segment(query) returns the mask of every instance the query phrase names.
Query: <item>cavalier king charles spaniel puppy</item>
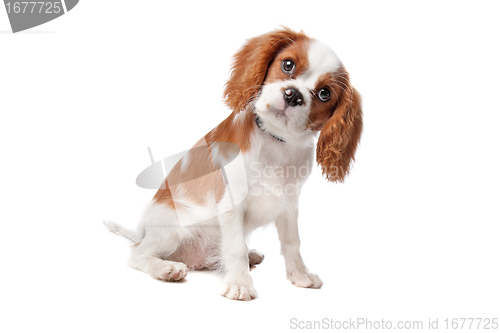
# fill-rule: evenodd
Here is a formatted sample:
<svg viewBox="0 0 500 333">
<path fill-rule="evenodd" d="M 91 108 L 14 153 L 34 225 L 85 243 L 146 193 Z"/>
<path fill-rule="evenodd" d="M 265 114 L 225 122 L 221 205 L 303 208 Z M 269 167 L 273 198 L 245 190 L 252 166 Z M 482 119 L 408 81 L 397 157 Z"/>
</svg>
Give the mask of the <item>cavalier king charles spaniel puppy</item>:
<svg viewBox="0 0 500 333">
<path fill-rule="evenodd" d="M 173 165 L 166 179 L 161 178 L 158 191 L 145 211 L 135 233 L 107 220 L 105 224 L 111 231 L 134 241 L 128 263 L 132 267 L 163 281 L 179 281 L 186 277 L 188 270 L 221 269 L 224 273 L 221 295 L 233 300 L 250 300 L 257 297 L 249 269 L 263 260 L 263 255 L 247 247 L 246 238 L 257 228 L 274 222 L 281 244 L 281 252 L 285 259 L 287 278 L 296 286 L 307 288 L 321 288 L 322 280 L 308 269 L 301 258 L 298 228 L 298 201 L 301 189 L 314 167 L 314 150 L 316 150 L 316 161 L 328 181 L 343 182 L 350 170 L 362 131 L 362 115 L 360 94 L 351 86 L 348 73 L 332 48 L 300 32 L 283 28 L 248 40 L 234 57 L 230 76 L 225 86 L 224 99 L 233 112 L 216 127 L 203 137 Z M 316 149 L 314 142 L 319 133 Z"/>
</svg>

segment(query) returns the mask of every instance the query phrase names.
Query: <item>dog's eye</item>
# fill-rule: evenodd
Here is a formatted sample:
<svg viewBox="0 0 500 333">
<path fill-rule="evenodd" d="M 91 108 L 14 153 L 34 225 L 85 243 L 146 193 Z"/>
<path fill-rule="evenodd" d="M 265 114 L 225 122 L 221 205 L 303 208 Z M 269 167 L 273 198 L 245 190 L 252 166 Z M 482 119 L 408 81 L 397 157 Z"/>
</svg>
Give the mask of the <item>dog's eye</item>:
<svg viewBox="0 0 500 333">
<path fill-rule="evenodd" d="M 288 73 L 292 72 L 295 67 L 295 63 L 291 60 L 287 59 L 282 62 L 282 70 L 286 73 Z"/>
<path fill-rule="evenodd" d="M 330 99 L 331 95 L 330 90 L 326 88 L 322 88 L 318 93 L 317 95 L 320 100 L 324 102 L 328 101 Z"/>
</svg>

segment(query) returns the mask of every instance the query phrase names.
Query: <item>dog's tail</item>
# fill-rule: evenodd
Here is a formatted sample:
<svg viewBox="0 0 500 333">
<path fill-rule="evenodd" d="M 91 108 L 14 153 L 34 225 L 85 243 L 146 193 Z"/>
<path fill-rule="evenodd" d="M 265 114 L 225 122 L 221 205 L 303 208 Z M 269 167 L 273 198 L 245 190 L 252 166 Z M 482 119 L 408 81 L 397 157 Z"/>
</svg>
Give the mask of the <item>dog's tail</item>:
<svg viewBox="0 0 500 333">
<path fill-rule="evenodd" d="M 127 229 L 120 225 L 114 222 L 110 221 L 103 221 L 103 223 L 109 230 L 110 231 L 116 234 L 124 237 L 130 240 L 135 243 L 139 243 L 141 240 L 141 238 L 137 233 Z"/>
</svg>

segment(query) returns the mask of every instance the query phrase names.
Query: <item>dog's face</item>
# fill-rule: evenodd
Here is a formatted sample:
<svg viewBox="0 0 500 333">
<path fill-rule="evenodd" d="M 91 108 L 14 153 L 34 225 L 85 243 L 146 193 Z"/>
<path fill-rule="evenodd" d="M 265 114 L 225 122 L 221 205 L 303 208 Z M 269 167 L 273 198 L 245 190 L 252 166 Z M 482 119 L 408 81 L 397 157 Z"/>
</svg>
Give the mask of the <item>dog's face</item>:
<svg viewBox="0 0 500 333">
<path fill-rule="evenodd" d="M 307 143 L 311 137 L 320 132 L 316 153 L 316 159 L 327 179 L 331 181 L 343 181 L 350 169 L 362 130 L 362 121 L 361 100 L 359 94 L 350 83 L 349 75 L 335 53 L 326 45 L 301 33 L 295 32 L 289 29 L 282 29 L 250 39 L 235 56 L 230 78 L 226 84 L 225 93 L 225 103 L 233 109 L 233 113 L 250 112 L 257 114 L 262 121 L 264 129 L 288 143 L 293 144 Z"/>
<path fill-rule="evenodd" d="M 304 40 L 290 45 L 277 54 L 269 66 L 264 84 L 255 102 L 255 111 L 262 119 L 267 129 L 271 132 L 290 141 L 293 137 L 307 136 L 307 134 L 321 129 L 334 111 L 342 85 L 346 86 L 346 74 L 336 54 L 327 46 L 317 40 Z"/>
</svg>

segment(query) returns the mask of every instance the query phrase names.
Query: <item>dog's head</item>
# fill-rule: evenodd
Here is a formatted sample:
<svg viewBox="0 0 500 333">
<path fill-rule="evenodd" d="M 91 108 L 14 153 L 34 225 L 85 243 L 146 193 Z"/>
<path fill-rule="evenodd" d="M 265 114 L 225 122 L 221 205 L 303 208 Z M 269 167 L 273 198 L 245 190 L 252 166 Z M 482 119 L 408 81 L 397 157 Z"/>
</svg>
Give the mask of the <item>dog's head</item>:
<svg viewBox="0 0 500 333">
<path fill-rule="evenodd" d="M 305 139 L 320 132 L 317 147 L 316 158 L 328 180 L 342 182 L 349 171 L 362 131 L 361 95 L 350 84 L 349 75 L 337 56 L 329 47 L 317 40 L 286 28 L 250 39 L 235 56 L 230 77 L 226 85 L 224 94 L 226 103 L 235 113 L 244 112 L 253 112 L 258 115 L 265 130 L 286 142 L 305 142 Z"/>
</svg>

